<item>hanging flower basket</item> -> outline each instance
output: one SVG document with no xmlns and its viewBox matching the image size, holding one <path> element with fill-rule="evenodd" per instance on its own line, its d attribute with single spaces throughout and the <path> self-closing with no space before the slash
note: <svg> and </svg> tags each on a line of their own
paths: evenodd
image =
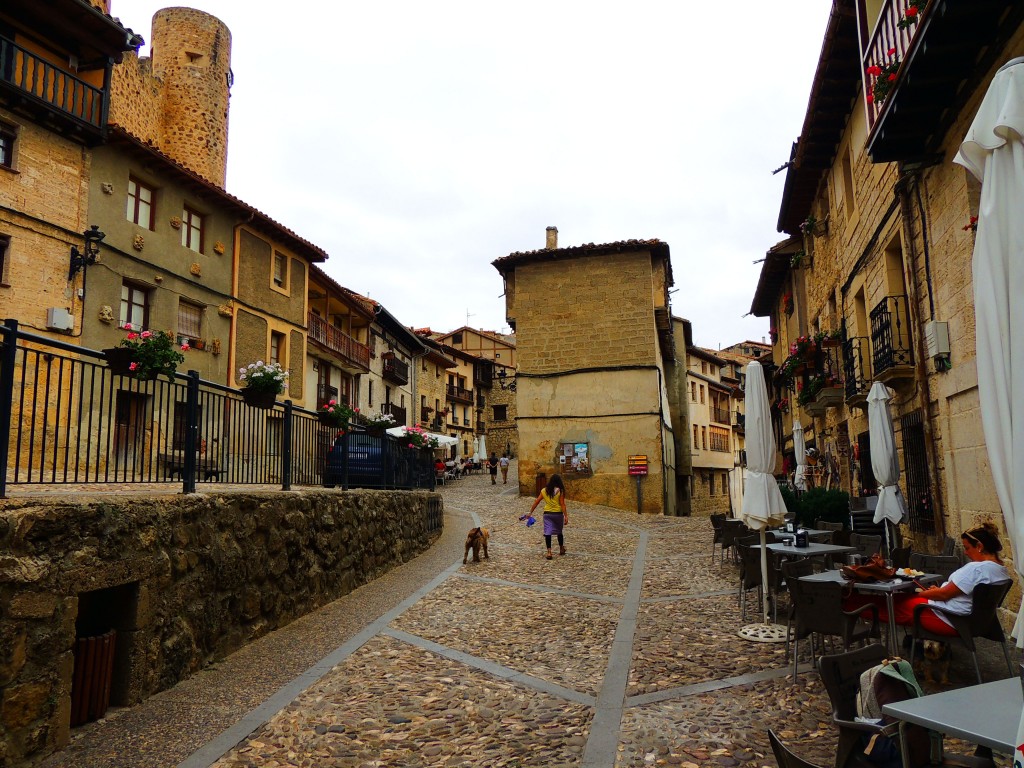
<svg viewBox="0 0 1024 768">
<path fill-rule="evenodd" d="M 173 382 L 177 365 L 185 361 L 182 352 L 189 350 L 188 343 L 178 345 L 171 334 L 159 331 L 136 331 L 129 322 L 121 327 L 128 332 L 118 347 L 103 350 L 112 374 L 132 377 L 142 381 L 155 380 L 158 376 L 163 375 Z"/>
<path fill-rule="evenodd" d="M 243 400 L 249 406 L 254 408 L 265 409 L 273 408 L 276 402 L 277 393 L 273 391 L 259 390 L 244 388 L 242 391 Z"/>
<path fill-rule="evenodd" d="M 115 347 L 102 350 L 106 359 L 108 369 L 112 375 L 128 376 L 132 376 L 133 372 L 130 368 L 133 354 L 131 349 L 120 347 Z"/>
</svg>

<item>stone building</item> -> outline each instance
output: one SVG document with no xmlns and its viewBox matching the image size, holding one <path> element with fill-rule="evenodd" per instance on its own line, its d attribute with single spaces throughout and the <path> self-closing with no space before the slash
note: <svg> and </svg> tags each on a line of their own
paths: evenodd
<svg viewBox="0 0 1024 768">
<path fill-rule="evenodd" d="M 686 349 L 686 387 L 691 433 L 690 447 L 692 471 L 690 493 L 692 515 L 709 515 L 713 513 L 728 513 L 732 511 L 733 486 L 736 464 L 734 456 L 733 415 L 733 401 L 734 385 L 725 379 L 729 374 L 729 361 L 704 348 L 692 345 Z"/>
<path fill-rule="evenodd" d="M 1003 3 L 937 4 L 922 8 L 918 22 L 903 25 L 902 3 L 834 0 L 800 138 L 793 146 L 779 217 L 779 230 L 788 236 L 768 251 L 750 310 L 771 320 L 777 383 L 785 387 L 774 395 L 776 425 L 783 435 L 791 434 L 793 410 L 799 413 L 809 446 L 817 447 L 827 480 L 857 497 L 874 494 L 877 485 L 871 473 L 866 396 L 873 381 L 882 381 L 896 394 L 891 404 L 903 491 L 910 509 L 902 532 L 917 550 L 935 548 L 944 534 L 953 535 L 985 519 L 1004 525 L 990 473 L 979 413 L 971 265 L 974 240 L 970 219 L 978 213 L 979 187 L 966 170 L 951 162 L 998 67 L 1024 52 L 1024 5 Z M 1006 606 L 1020 601 L 1011 594 Z"/>
<path fill-rule="evenodd" d="M 676 514 L 675 446 L 665 373 L 676 358 L 667 289 L 673 284 L 668 244 L 653 239 L 559 248 L 556 229 L 550 227 L 545 249 L 510 254 L 492 262 L 504 279 L 508 322 L 516 331 L 520 493 L 533 494 L 542 475 L 563 474 L 570 498 L 627 509 Z M 639 483 L 630 471 L 630 457 L 645 457 L 647 473 Z"/>
<path fill-rule="evenodd" d="M 446 432 L 446 415 L 448 391 L 448 371 L 457 368 L 457 362 L 446 353 L 444 345 L 432 338 L 430 329 L 418 329 L 416 333 L 426 349 L 420 360 L 418 374 L 416 378 L 419 401 L 419 426 L 429 431 L 439 433 Z"/>
<path fill-rule="evenodd" d="M 465 457 L 473 457 L 479 436 L 485 435 L 484 416 L 491 391 L 494 367 L 491 361 L 463 351 L 448 345 L 442 345 L 445 354 L 457 364 L 447 371 L 445 422 L 445 432 L 458 439 L 458 454 Z M 489 452 L 496 449 L 488 444 L 485 449 Z"/>
</svg>

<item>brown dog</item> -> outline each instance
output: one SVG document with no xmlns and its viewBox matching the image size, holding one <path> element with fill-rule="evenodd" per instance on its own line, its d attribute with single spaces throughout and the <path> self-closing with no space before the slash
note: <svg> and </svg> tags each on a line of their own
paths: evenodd
<svg viewBox="0 0 1024 768">
<path fill-rule="evenodd" d="M 922 666 L 925 682 L 932 683 L 937 682 L 942 685 L 948 685 L 950 681 L 948 676 L 952 655 L 950 644 L 941 641 L 925 640 L 923 644 L 923 653 Z M 938 677 L 936 682 L 936 672 Z"/>
<path fill-rule="evenodd" d="M 469 531 L 465 544 L 464 558 L 463 563 L 467 563 L 470 550 L 472 549 L 473 555 L 473 562 L 480 562 L 480 552 L 482 548 L 484 558 L 489 559 L 488 550 L 488 546 L 489 532 L 487 528 L 477 527 Z"/>
</svg>

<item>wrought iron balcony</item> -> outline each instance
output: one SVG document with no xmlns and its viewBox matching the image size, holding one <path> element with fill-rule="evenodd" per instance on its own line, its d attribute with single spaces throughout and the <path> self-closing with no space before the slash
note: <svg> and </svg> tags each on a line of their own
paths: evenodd
<svg viewBox="0 0 1024 768">
<path fill-rule="evenodd" d="M 473 391 L 465 388 L 454 385 L 448 385 L 447 390 L 447 397 L 451 400 L 468 404 L 473 404 L 474 400 Z"/>
<path fill-rule="evenodd" d="M 865 337 L 850 337 L 843 342 L 842 351 L 846 402 L 849 407 L 864 407 L 872 378 L 871 361 L 869 339 Z"/>
<path fill-rule="evenodd" d="M 745 430 L 745 414 L 738 411 L 734 413 L 733 428 L 741 432 Z"/>
<path fill-rule="evenodd" d="M 403 385 L 409 383 L 409 367 L 407 363 L 392 356 L 390 357 L 385 357 L 383 361 L 383 369 L 382 374 L 384 379 Z"/>
<path fill-rule="evenodd" d="M 368 346 L 360 343 L 334 326 L 327 323 L 322 317 L 310 312 L 307 316 L 307 331 L 309 340 L 329 351 L 338 354 L 343 360 L 343 367 L 353 367 L 364 373 L 369 371 L 370 350 Z"/>
<path fill-rule="evenodd" d="M 89 134 L 93 143 L 100 140 L 106 125 L 110 92 L 89 83 L 70 72 L 23 48 L 7 37 L 0 36 L 0 102 L 10 104 L 15 102 L 33 107 L 35 111 L 49 115 L 57 128 L 68 134 Z"/>
<path fill-rule="evenodd" d="M 710 417 L 712 422 L 723 424 L 731 424 L 730 414 L 729 409 L 712 406 L 710 409 Z"/>
<path fill-rule="evenodd" d="M 907 300 L 905 295 L 885 296 L 870 313 L 872 359 L 874 375 L 877 380 L 887 383 L 914 377 L 912 343 Z"/>
<path fill-rule="evenodd" d="M 406 408 L 392 403 L 386 403 L 382 405 L 381 412 L 385 414 L 390 414 L 395 418 L 397 425 L 401 426 L 407 424 L 406 418 L 407 414 Z"/>
</svg>

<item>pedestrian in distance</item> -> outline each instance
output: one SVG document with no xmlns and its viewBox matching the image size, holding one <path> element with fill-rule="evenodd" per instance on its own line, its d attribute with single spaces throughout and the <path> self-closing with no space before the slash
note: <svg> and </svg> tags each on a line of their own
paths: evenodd
<svg viewBox="0 0 1024 768">
<path fill-rule="evenodd" d="M 543 488 L 535 500 L 530 511 L 530 515 L 543 502 L 544 537 L 546 546 L 546 559 L 552 560 L 552 535 L 556 536 L 560 549 L 559 555 L 566 555 L 563 531 L 564 526 L 568 525 L 569 519 L 566 506 L 564 484 L 559 474 L 553 474 L 545 488 Z"/>
<path fill-rule="evenodd" d="M 499 466 L 503 479 L 503 484 L 507 484 L 507 480 L 510 462 L 509 458 L 506 452 L 499 461 Z"/>
<path fill-rule="evenodd" d="M 487 461 L 492 484 L 496 484 L 496 480 L 499 461 L 495 452 L 493 452 Z"/>
</svg>

